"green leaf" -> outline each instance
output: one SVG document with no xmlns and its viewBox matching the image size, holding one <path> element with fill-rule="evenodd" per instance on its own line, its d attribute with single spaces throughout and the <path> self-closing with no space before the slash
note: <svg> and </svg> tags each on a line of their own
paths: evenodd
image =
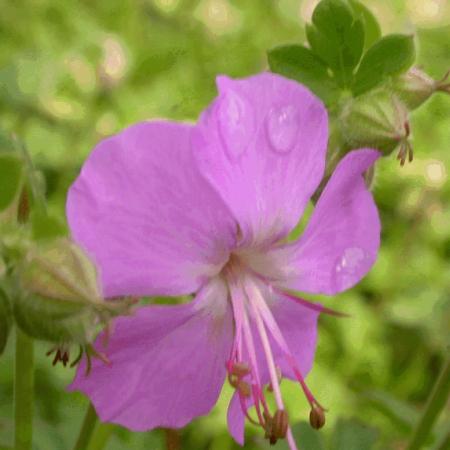
<svg viewBox="0 0 450 450">
<path fill-rule="evenodd" d="M 339 419 L 334 428 L 331 443 L 331 450 L 368 450 L 372 449 L 377 440 L 378 432 L 375 428 L 369 427 L 354 419 Z"/>
<path fill-rule="evenodd" d="M 415 57 L 415 51 L 413 37 L 412 35 L 391 34 L 382 38 L 371 47 L 364 56 L 356 73 L 352 90 L 355 95 L 359 95 L 375 87 L 385 81 L 389 76 L 396 75 L 405 71 L 414 63 Z"/>
<path fill-rule="evenodd" d="M 368 8 L 364 4 L 357 0 L 349 0 L 349 3 L 353 11 L 354 17 L 359 18 L 363 22 L 365 34 L 364 44 L 364 48 L 367 49 L 372 46 L 375 42 L 381 38 L 381 29 L 379 24 L 376 18 Z"/>
<path fill-rule="evenodd" d="M 328 70 L 325 64 L 313 54 L 311 50 L 301 45 L 287 45 L 274 48 L 268 52 L 268 60 L 270 69 L 274 72 L 303 83 L 308 87 L 326 103 L 330 103 L 337 98 L 338 93 L 337 86 L 328 74 Z"/>
<path fill-rule="evenodd" d="M 9 154 L 0 154 L 0 211 L 3 211 L 12 204 L 15 199 L 17 198 L 19 190 L 21 186 L 22 176 L 22 163 L 16 156 Z"/>
<path fill-rule="evenodd" d="M 312 25 L 307 27 L 307 38 L 312 49 L 333 71 L 339 84 L 343 86 L 347 86 L 351 80 L 353 70 L 358 63 L 361 57 L 364 44 L 364 28 L 362 20 L 353 18 L 352 11 L 349 6 L 340 0 L 322 0 L 313 12 L 312 21 Z"/>
<path fill-rule="evenodd" d="M 63 224 L 55 217 L 50 215 L 44 211 L 40 208 L 37 208 L 32 211 L 30 218 L 32 227 L 32 236 L 34 240 L 40 240 L 51 239 L 64 236 L 66 234 L 66 230 Z"/>
</svg>

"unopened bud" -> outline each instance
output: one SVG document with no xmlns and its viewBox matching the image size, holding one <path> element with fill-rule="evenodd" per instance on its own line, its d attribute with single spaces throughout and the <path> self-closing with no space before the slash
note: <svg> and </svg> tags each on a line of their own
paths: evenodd
<svg viewBox="0 0 450 450">
<path fill-rule="evenodd" d="M 389 154 L 397 148 L 400 147 L 400 157 L 402 166 L 407 159 L 412 160 L 412 149 L 408 140 L 410 133 L 407 107 L 395 96 L 385 91 L 376 92 L 360 96 L 348 102 L 341 114 L 339 121 L 345 146 L 350 149 L 355 148 L 368 147 L 377 149 L 385 155 Z"/>
<path fill-rule="evenodd" d="M 2 354 L 6 346 L 8 339 L 10 330 L 12 323 L 12 317 L 9 299 L 4 291 L 0 288 L 0 355 Z"/>
<path fill-rule="evenodd" d="M 440 80 L 436 81 L 427 74 L 418 68 L 414 67 L 394 80 L 393 87 L 394 91 L 409 110 L 414 110 L 420 106 L 437 91 L 450 92 L 450 85 L 448 79 L 450 71 Z"/>
<path fill-rule="evenodd" d="M 121 302 L 114 301 L 105 302 L 98 287 L 96 270 L 93 264 L 82 250 L 75 244 L 67 239 L 59 239 L 44 247 L 33 247 L 25 257 L 19 275 L 20 282 L 23 292 L 14 302 L 14 314 L 19 325 L 26 333 L 35 338 L 66 345 L 74 344 L 85 345 L 92 342 L 98 330 L 98 325 L 107 325 L 110 319 L 114 316 L 127 313 L 131 305 L 127 301 Z"/>
<path fill-rule="evenodd" d="M 324 410 L 322 408 L 315 406 L 311 409 L 309 418 L 311 427 L 315 429 L 319 429 L 323 427 L 326 421 L 325 416 Z"/>
</svg>

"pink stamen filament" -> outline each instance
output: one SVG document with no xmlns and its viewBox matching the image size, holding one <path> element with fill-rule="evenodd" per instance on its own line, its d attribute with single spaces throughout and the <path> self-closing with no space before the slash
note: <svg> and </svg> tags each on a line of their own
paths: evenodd
<svg viewBox="0 0 450 450">
<path fill-rule="evenodd" d="M 281 331 L 264 299 L 261 294 L 258 288 L 252 283 L 249 288 L 251 291 L 251 297 L 273 337 L 282 350 L 287 361 L 291 367 L 311 407 L 315 405 L 323 409 L 324 409 L 312 394 L 307 385 L 295 359 L 292 354 L 287 344 Z"/>
<path fill-rule="evenodd" d="M 274 358 L 268 337 L 261 314 L 254 296 L 252 294 L 256 294 L 256 297 L 260 296 L 259 290 L 255 286 L 251 285 L 250 296 L 247 290 L 247 295 L 254 312 L 255 320 L 268 365 L 271 383 L 277 405 L 280 410 L 284 410 L 285 409 L 281 393 L 279 380 L 277 372 Z M 290 450 L 297 450 L 297 446 L 293 437 L 291 428 L 289 425 L 286 436 Z M 263 298 L 262 300 L 265 304 Z"/>
<path fill-rule="evenodd" d="M 232 358 L 228 365 L 230 368 L 234 362 L 238 362 L 242 360 L 242 334 L 244 339 L 250 361 L 250 375 L 252 379 L 252 394 L 258 419 L 260 425 L 264 427 L 264 420 L 261 410 L 260 403 L 262 404 L 265 411 L 269 411 L 264 397 L 261 385 L 253 339 L 241 292 L 236 289 L 237 282 L 234 282 L 230 284 L 230 295 L 235 318 L 236 331 L 236 335 L 233 347 L 237 350 L 232 354 Z M 258 423 L 249 416 L 245 398 L 239 392 L 241 407 L 243 412 L 249 421 L 253 423 Z"/>
</svg>

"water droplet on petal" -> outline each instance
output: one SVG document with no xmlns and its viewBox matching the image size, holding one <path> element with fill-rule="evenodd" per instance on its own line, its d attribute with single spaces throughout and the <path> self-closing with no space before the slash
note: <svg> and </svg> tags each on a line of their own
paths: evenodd
<svg viewBox="0 0 450 450">
<path fill-rule="evenodd" d="M 298 110 L 292 105 L 287 105 L 282 107 L 272 109 L 269 113 L 267 121 L 267 129 L 270 142 L 273 148 L 280 153 L 288 153 L 293 147 L 297 139 L 299 128 Z"/>
<path fill-rule="evenodd" d="M 346 249 L 342 255 L 338 260 L 335 268 L 336 272 L 336 280 L 337 284 L 340 288 L 344 289 L 352 285 L 360 279 L 360 269 L 369 256 L 363 249 L 356 247 L 351 247 Z"/>
<path fill-rule="evenodd" d="M 236 159 L 244 153 L 254 133 L 254 115 L 250 104 L 236 93 L 229 89 L 221 100 L 218 111 L 219 129 L 221 138 L 229 156 L 232 159 Z"/>
</svg>

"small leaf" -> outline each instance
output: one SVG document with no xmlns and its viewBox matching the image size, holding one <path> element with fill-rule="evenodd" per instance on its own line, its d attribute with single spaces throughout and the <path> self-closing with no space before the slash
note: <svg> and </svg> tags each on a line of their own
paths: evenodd
<svg viewBox="0 0 450 450">
<path fill-rule="evenodd" d="M 350 8 L 340 0 L 321 0 L 313 12 L 312 21 L 318 30 L 325 35 L 337 40 L 341 37 L 343 30 L 347 29 L 351 26 L 353 19 Z"/>
<path fill-rule="evenodd" d="M 333 71 L 339 84 L 345 87 L 350 83 L 353 70 L 358 63 L 361 57 L 364 44 L 364 28 L 362 20 L 353 18 L 352 11 L 347 4 L 340 0 L 322 0 L 313 12 L 312 23 L 306 30 L 308 40 L 312 49 Z"/>
<path fill-rule="evenodd" d="M 404 72 L 414 63 L 415 57 L 415 52 L 413 36 L 409 35 L 392 34 L 382 38 L 370 48 L 364 56 L 356 73 L 353 86 L 353 91 L 355 95 L 359 95 L 375 87 L 383 82 L 390 76 Z"/>
<path fill-rule="evenodd" d="M 377 440 L 378 432 L 375 428 L 370 427 L 354 419 L 339 419 L 334 428 L 331 443 L 331 450 L 368 450 L 372 449 Z"/>
<path fill-rule="evenodd" d="M 0 211 L 2 211 L 12 204 L 17 197 L 21 186 L 22 176 L 22 165 L 20 160 L 12 154 L 0 154 Z"/>
<path fill-rule="evenodd" d="M 355 17 L 359 18 L 363 22 L 365 34 L 364 44 L 364 48 L 367 49 L 373 45 L 377 41 L 381 38 L 381 29 L 379 24 L 376 18 L 368 8 L 364 4 L 357 0 L 349 0 L 349 3 L 353 11 Z"/>
<path fill-rule="evenodd" d="M 336 85 L 329 75 L 325 64 L 313 54 L 311 50 L 301 45 L 287 45 L 274 48 L 268 52 L 268 60 L 270 68 L 274 72 L 298 81 L 304 84 L 308 87 L 326 103 L 330 103 L 337 98 L 338 93 Z"/>
</svg>

